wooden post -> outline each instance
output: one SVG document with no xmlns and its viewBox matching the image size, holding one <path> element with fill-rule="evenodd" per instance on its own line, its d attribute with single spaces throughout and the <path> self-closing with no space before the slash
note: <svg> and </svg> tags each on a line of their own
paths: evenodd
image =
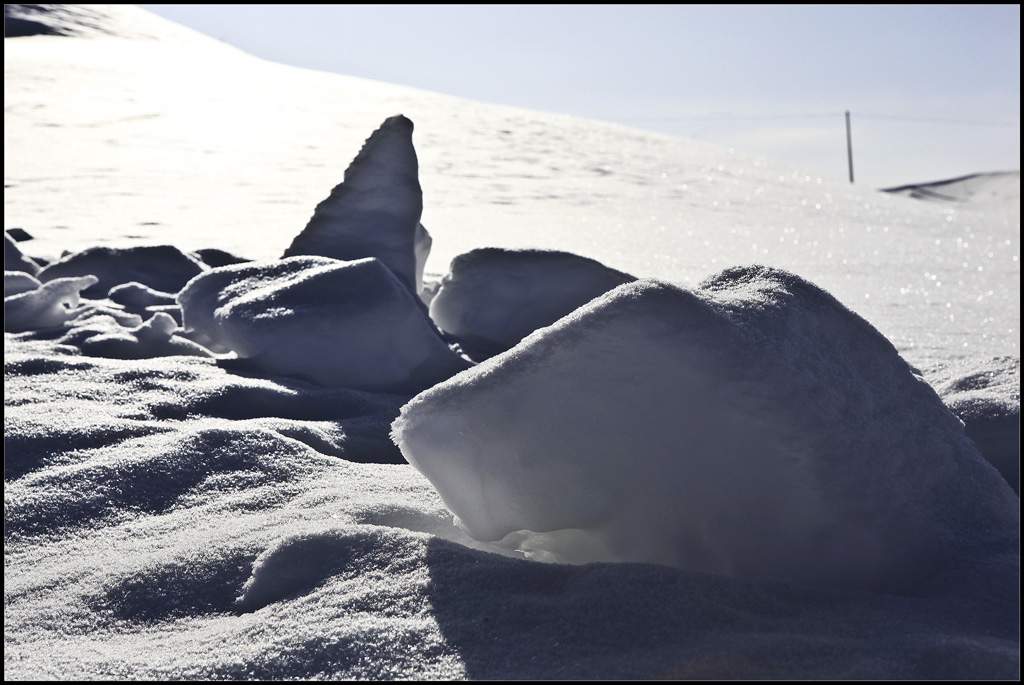
<svg viewBox="0 0 1024 685">
<path fill-rule="evenodd" d="M 850 111 L 845 111 L 848 160 L 849 179 L 851 184 L 854 183 L 854 179 L 852 155 L 852 144 L 850 122 Z"/>
</svg>

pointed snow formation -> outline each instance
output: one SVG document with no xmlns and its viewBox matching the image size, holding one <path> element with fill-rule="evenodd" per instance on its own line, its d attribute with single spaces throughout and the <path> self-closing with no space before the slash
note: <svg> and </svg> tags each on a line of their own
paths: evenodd
<svg viewBox="0 0 1024 685">
<path fill-rule="evenodd" d="M 367 140 L 345 173 L 343 182 L 334 188 L 329 196 L 316 207 L 313 217 L 284 253 L 284 257 L 303 255 L 323 256 L 348 261 L 375 256 L 408 287 L 418 294 L 422 280 L 423 265 L 429 252 L 431 239 L 420 223 L 423 205 L 421 188 L 418 181 L 418 162 L 412 142 L 413 122 L 404 116 L 397 115 L 387 119 Z"/>
</svg>

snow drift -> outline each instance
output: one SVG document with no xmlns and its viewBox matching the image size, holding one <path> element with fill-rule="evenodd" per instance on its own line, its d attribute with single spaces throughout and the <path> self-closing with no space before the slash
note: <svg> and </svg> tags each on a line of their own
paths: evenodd
<svg viewBox="0 0 1024 685">
<path fill-rule="evenodd" d="M 995 466 L 1019 496 L 1020 484 L 1020 358 L 1001 357 L 987 360 L 963 360 L 944 369 L 932 382 L 945 404 L 964 422 L 966 432 L 989 462 Z"/>
<path fill-rule="evenodd" d="M 59 326 L 73 319 L 85 311 L 86 306 L 81 303 L 81 292 L 96 284 L 99 279 L 91 274 L 79 277 L 57 278 L 35 287 L 21 279 L 12 282 L 18 283 L 17 289 L 21 291 L 4 298 L 4 332 L 20 332 Z M 8 278 L 5 272 L 5 285 Z"/>
<path fill-rule="evenodd" d="M 821 289 L 795 275 L 767 267 L 741 267 L 722 271 L 691 290 L 650 279 L 625 285 L 525 339 L 520 345 L 413 398 L 394 425 L 394 437 L 407 459 L 430 479 L 466 531 L 478 540 L 519 547 L 536 557 L 574 562 L 643 561 L 741 578 L 767 578 L 849 588 L 908 591 L 943 565 L 982 542 L 1015 540 L 1018 502 L 1005 482 L 980 456 L 958 420 L 879 332 Z"/>
<path fill-rule="evenodd" d="M 941 513 L 923 532 L 950 531 L 949 554 L 911 596 L 698 573 L 647 563 L 536 564 L 519 552 L 475 541 L 457 527 L 434 486 L 404 459 L 388 433 L 410 396 L 323 386 L 229 359 L 184 355 L 176 293 L 138 282 L 129 254 L 108 262 L 113 288 L 81 294 L 82 282 L 63 293 L 31 276 L 60 255 L 106 245 L 176 245 L 209 267 L 277 258 L 337 178 L 334 163 L 394 111 L 406 112 L 425 133 L 416 145 L 438 264 L 486 245 L 572 252 L 674 283 L 694 283 L 728 263 L 769 262 L 814 282 L 878 327 L 966 421 L 969 438 L 1003 452 L 1017 441 L 1001 432 L 1019 397 L 1019 226 L 972 207 L 980 192 L 953 207 L 892 196 L 733 151 L 610 124 L 479 103 L 403 87 L 271 64 L 129 6 L 5 6 L 5 16 L 28 17 L 27 36 L 5 43 L 5 216 L 31 230 L 30 257 L 5 251 L 5 297 L 43 290 L 23 332 L 5 334 L 5 676 L 9 679 L 625 679 L 1019 679 L 1019 548 L 1002 519 L 982 525 L 1002 496 L 997 484 L 987 494 L 966 478 L 963 493 L 939 491 L 930 510 L 912 482 L 907 505 Z M 573 459 L 574 437 L 558 432 L 561 415 L 579 417 L 590 398 L 575 397 L 517 435 L 502 435 L 511 453 L 535 432 L 563 440 L 540 450 Z M 890 514 L 904 497 L 897 482 L 873 472 L 878 491 L 863 492 L 859 461 L 835 476 Z M 290 336 L 284 327 L 267 337 L 283 360 L 315 370 L 305 329 Z M 627 367 L 655 348 L 643 321 L 620 336 Z M 579 382 L 605 407 L 612 389 L 580 358 Z M 765 410 L 777 430 L 804 427 L 784 405 Z M 782 390 L 807 375 L 767 356 L 765 371 L 783 374 Z M 493 400 L 529 399 L 545 380 L 496 391 Z M 505 379 L 509 359 L 467 373 Z M 791 441 L 824 440 L 830 428 L 814 425 Z M 445 417 L 483 416 L 482 408 L 448 406 Z M 884 428 L 851 414 L 840 427 L 862 420 L 869 442 Z M 512 533 L 502 543 L 530 551 L 528 533 Z M 750 477 L 742 472 L 721 489 L 740 495 Z M 852 350 L 851 379 L 873 379 Z M 633 437 L 612 413 L 613 444 Z M 904 455 L 914 455 L 913 436 L 893 435 Z M 698 289 L 692 297 L 713 309 L 726 304 Z M 866 453 L 865 466 L 884 464 L 886 456 Z M 257 344 L 260 323 L 243 321 Z M 958 432 L 946 453 L 963 452 Z M 585 483 L 602 478 L 588 462 Z M 563 554 L 577 533 L 557 539 Z M 856 453 L 857 432 L 840 454 Z M 759 405 L 741 396 L 736 412 Z M 627 471 L 623 488 L 644 479 Z M 976 532 L 974 549 L 957 535 Z M 628 288 L 673 288 L 643 281 Z"/>
<path fill-rule="evenodd" d="M 597 261 L 564 251 L 530 250 L 512 250 L 497 248 L 480 248 L 456 257 L 430 301 L 430 316 L 442 331 L 450 335 L 474 359 L 483 359 L 508 349 L 534 330 L 549 325 L 612 288 L 637 279 L 630 275 L 607 267 Z"/>
<path fill-rule="evenodd" d="M 203 272 L 204 266 L 200 261 L 175 247 L 167 245 L 118 248 L 98 246 L 69 254 L 41 269 L 36 278 L 44 282 L 60 278 L 79 277 L 91 275 L 97 279 L 95 283 L 82 292 L 85 296 L 95 298 L 104 296 L 115 286 L 130 282 L 137 282 L 160 292 L 177 292 L 193 277 Z"/>
</svg>

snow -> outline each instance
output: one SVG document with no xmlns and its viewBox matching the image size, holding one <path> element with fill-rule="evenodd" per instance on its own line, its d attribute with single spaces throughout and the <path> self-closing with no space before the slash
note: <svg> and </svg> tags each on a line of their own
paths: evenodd
<svg viewBox="0 0 1024 685">
<path fill-rule="evenodd" d="M 1019 221 L 1020 211 L 1020 184 L 1019 171 L 1011 172 L 995 172 L 971 174 L 963 177 L 928 183 L 919 183 L 884 189 L 887 193 L 903 195 L 939 203 L 949 207 L 966 206 L 1002 214 Z"/>
<path fill-rule="evenodd" d="M 4 290 L 4 298 L 39 288 L 41 283 L 31 275 L 25 272 L 19 271 L 5 271 L 4 280 L 5 289 Z"/>
<path fill-rule="evenodd" d="M 480 248 L 456 257 L 430 300 L 430 316 L 440 329 L 454 339 L 471 358 L 480 360 L 511 348 L 534 330 L 551 324 L 607 291 L 623 283 L 635 280 L 633 276 L 606 267 L 595 260 L 560 251 L 528 250 L 509 250 L 497 248 Z"/>
<path fill-rule="evenodd" d="M 174 294 L 156 290 L 133 280 L 111 288 L 108 293 L 108 297 L 116 303 L 129 307 L 143 307 L 165 305 L 173 305 L 177 302 Z"/>
<path fill-rule="evenodd" d="M 41 269 L 37 276 L 43 283 L 54 279 L 92 275 L 98 280 L 84 292 L 93 297 L 106 295 L 111 288 L 129 282 L 136 282 L 160 292 L 177 292 L 192 278 L 203 271 L 203 265 L 197 259 L 170 245 L 117 248 L 98 246 L 69 254 Z"/>
<path fill-rule="evenodd" d="M 430 479 L 461 525 L 474 539 L 516 546 L 530 557 L 570 562 L 623 561 L 662 563 L 695 572 L 873 590 L 910 591 L 967 548 L 992 535 L 993 548 L 1012 543 L 1018 530 L 1018 500 L 964 434 L 963 425 L 877 331 L 822 290 L 795 275 L 765 266 L 723 270 L 692 291 L 650 278 L 618 288 L 529 337 L 509 351 L 414 397 L 395 424 L 395 439 L 407 459 Z"/>
<path fill-rule="evenodd" d="M 944 401 L 965 424 L 966 433 L 1019 495 L 1020 477 L 1020 418 L 1019 403 L 1020 381 L 1020 359 L 1007 357 L 988 360 L 967 360 L 950 366 L 932 380 Z"/>
<path fill-rule="evenodd" d="M 335 188 L 327 199 L 318 205 L 311 220 L 284 253 L 285 257 L 300 255 L 320 255 L 346 261 L 374 256 L 415 293 L 421 291 L 424 266 L 432 241 L 420 221 L 423 203 L 418 177 L 418 164 L 412 141 L 413 123 L 405 116 L 397 115 L 387 119 L 370 137 L 346 171 L 344 181 Z"/>
<path fill-rule="evenodd" d="M 344 261 L 323 257 L 291 257 L 279 260 L 219 267 L 191 279 L 178 296 L 186 331 L 196 331 L 199 341 L 216 351 L 229 350 L 248 362 L 247 367 L 271 374 L 293 376 L 324 385 L 382 392 L 413 392 L 424 389 L 468 367 L 469 363 L 446 345 L 427 316 L 425 307 L 382 262 L 374 258 Z"/>
<path fill-rule="evenodd" d="M 33 276 L 37 275 L 40 269 L 39 265 L 33 260 L 22 253 L 20 249 L 10 235 L 5 234 L 5 246 L 4 250 L 5 262 L 5 272 L 22 272 Z"/>
<path fill-rule="evenodd" d="M 95 335 L 85 339 L 79 344 L 84 354 L 117 359 L 137 359 L 157 357 L 183 355 L 209 357 L 214 356 L 208 349 L 176 334 L 179 325 L 172 316 L 165 312 L 154 312 L 145 322 L 133 328 L 125 329 L 117 324 L 115 332 Z"/>
<path fill-rule="evenodd" d="M 653 678 L 1019 679 L 1019 501 L 977 451 L 1011 482 L 1019 469 L 1019 225 L 1005 177 L 979 177 L 956 203 L 882 193 L 734 151 L 598 122 L 477 103 L 407 88 L 269 64 L 129 6 L 5 6 L 54 32 L 5 40 L 5 225 L 35 237 L 5 247 L 5 327 L 5 677 L 12 679 L 630 679 Z M 442 357 L 460 359 L 432 328 L 426 307 L 376 255 L 344 262 L 321 255 L 279 259 L 372 131 L 399 112 L 414 123 L 424 217 L 434 239 L 421 293 L 429 301 L 453 258 L 484 248 L 567 252 L 641 278 L 527 337 L 522 344 L 431 387 L 382 392 L 310 382 L 345 355 L 316 341 L 297 304 L 331 305 L 325 327 L 333 337 L 362 317 L 397 317 L 420 331 L 362 351 L 367 379 L 392 349 L 421 349 L 436 338 Z M 736 513 L 729 501 L 754 503 L 753 526 L 779 522 L 747 552 L 742 531 L 716 543 L 736 560 L 735 572 L 633 560 L 567 564 L 536 560 L 574 552 L 571 533 L 513 533 L 499 549 L 457 527 L 443 492 L 408 462 L 389 435 L 398 416 L 423 418 L 444 445 L 498 430 L 508 454 L 533 440 L 550 459 L 538 484 L 558 495 L 523 516 L 565 515 L 570 525 L 656 474 L 701 467 L 718 481 L 658 484 L 635 501 L 636 518 L 664 500 L 668 511 Z M 242 345 L 266 344 L 275 368 L 206 345 L 181 325 L 183 280 L 162 286 L 143 277 L 173 263 L 211 285 L 228 274 L 264 275 L 294 262 L 311 268 L 228 293 L 238 305 Z M 851 522 L 866 546 L 881 528 L 881 554 L 836 570 L 821 547 L 810 546 L 806 565 L 776 558 L 774 579 L 744 564 L 823 522 Z M 725 457 L 754 472 L 729 473 L 715 460 L 659 461 L 639 451 L 625 464 L 607 458 L 615 445 L 666 435 L 691 435 L 690 455 L 723 444 Z M 29 281 L 36 271 L 98 247 L 110 249 L 82 272 Z M 665 334 L 686 340 L 687 357 L 652 339 L 649 309 L 661 309 Z M 614 407 L 595 433 L 569 434 L 562 419 L 598 422 L 585 407 Z M 558 388 L 536 370 L 557 356 L 578 372 Z M 485 282 L 484 292 L 456 298 L 512 313 L 495 298 L 509 290 Z M 647 399 L 671 390 L 690 403 L 688 415 Z M 617 335 L 583 335 L 579 318 L 614 331 L 618 320 L 636 321 Z M 673 487 L 695 493 L 706 509 L 661 494 Z M 257 303 L 285 301 L 261 330 Z M 652 382 L 613 383 L 630 368 L 655 375 Z M 504 404 L 508 422 L 466 423 Z M 599 371 L 591 365 L 598 349 L 624 353 Z M 216 296 L 210 286 L 206 329 L 218 333 Z M 579 335 L 579 355 L 544 342 Z M 674 547 L 653 533 L 636 542 L 650 551 Z M 820 493 L 788 475 L 808 473 L 818 468 Z M 372 286 L 374 298 L 346 294 L 342 282 Z M 691 419 L 713 422 L 745 421 L 703 433 Z M 665 531 L 673 521 L 646 517 L 647 532 Z M 638 294 L 637 309 L 614 305 L 625 291 Z M 685 368 L 694 372 L 694 386 L 671 382 Z M 465 429 L 462 437 L 437 425 L 436 416 Z M 678 326 L 680 306 L 701 325 Z M 460 404 L 437 406 L 429 397 L 449 394 Z M 532 480 L 503 464 L 510 482 Z M 352 334 L 366 344 L 376 323 Z M 495 278 L 520 271 L 491 265 Z M 620 531 L 637 530 L 627 510 Z M 805 459 L 782 459 L 790 446 Z"/>
<path fill-rule="evenodd" d="M 98 277 L 91 275 L 74 278 L 59 278 L 40 285 L 37 289 L 31 289 L 4 299 L 4 332 L 20 332 L 37 329 L 58 326 L 72 319 L 86 309 L 86 305 L 81 305 L 81 292 L 97 283 Z"/>
</svg>

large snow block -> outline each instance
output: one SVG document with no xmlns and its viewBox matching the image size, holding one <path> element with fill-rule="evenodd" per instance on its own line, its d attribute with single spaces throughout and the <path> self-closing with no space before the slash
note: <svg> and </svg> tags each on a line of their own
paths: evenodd
<svg viewBox="0 0 1024 685">
<path fill-rule="evenodd" d="M 267 373 L 297 377 L 325 386 L 384 392 L 415 393 L 468 367 L 470 363 L 450 349 L 430 322 L 422 304 L 379 260 L 370 258 L 349 262 L 322 257 L 293 257 L 288 259 L 218 267 L 194 279 L 178 294 L 185 329 L 198 332 L 197 340 L 215 351 L 232 350 L 252 368 Z"/>
<path fill-rule="evenodd" d="M 316 207 L 313 217 L 284 253 L 284 257 L 300 255 L 318 255 L 343 260 L 353 260 L 371 257 L 379 259 L 409 288 L 418 293 L 422 285 L 423 267 L 430 250 L 431 239 L 420 222 L 423 206 L 422 193 L 418 178 L 418 161 L 412 141 L 413 122 L 401 114 L 387 119 L 367 140 L 344 174 L 344 180 Z"/>
<path fill-rule="evenodd" d="M 1019 502 L 1000 475 L 983 460 L 955 416 L 878 331 L 822 289 L 790 273 L 761 265 L 724 270 L 691 290 L 650 278 L 623 285 L 526 338 L 517 346 L 412 398 L 393 425 L 393 437 L 407 459 L 430 479 L 461 526 L 475 539 L 517 548 L 538 559 L 574 562 L 605 561 L 656 562 L 694 571 L 744 578 L 766 578 L 850 588 L 904 591 L 971 550 L 1017 544 Z"/>
<path fill-rule="evenodd" d="M 600 295 L 622 284 L 636 280 L 634 276 L 609 268 L 597 261 L 568 252 L 548 250 L 516 250 L 497 248 L 481 248 L 459 255 L 453 261 L 430 305 L 430 315 L 439 328 L 458 342 L 473 359 L 484 359 L 511 348 L 534 330 L 549 325 Z"/>
</svg>

